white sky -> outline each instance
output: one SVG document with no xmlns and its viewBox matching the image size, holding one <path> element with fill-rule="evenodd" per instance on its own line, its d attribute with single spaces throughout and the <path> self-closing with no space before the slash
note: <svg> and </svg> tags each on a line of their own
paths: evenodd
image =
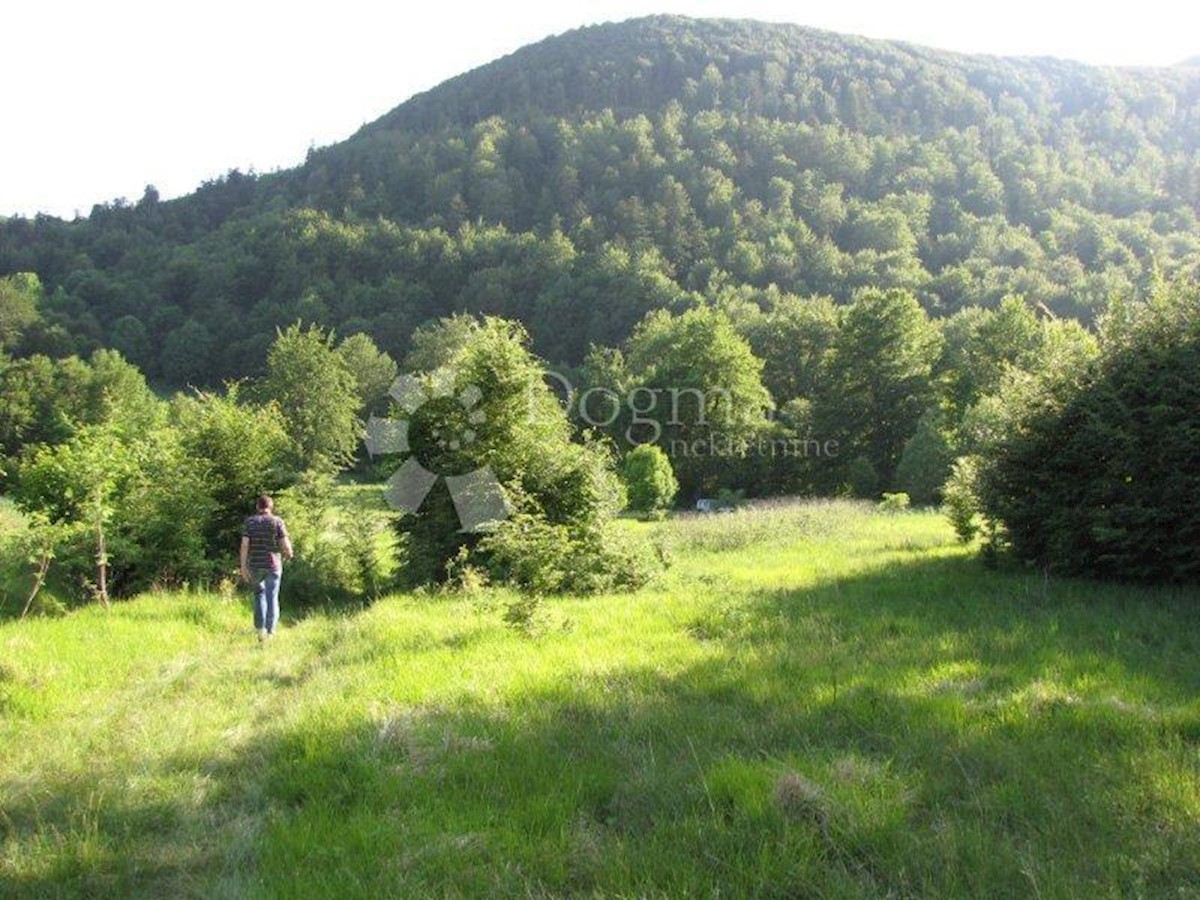
<svg viewBox="0 0 1200 900">
<path fill-rule="evenodd" d="M 337 142 L 417 92 L 548 35 L 587 24 L 661 12 L 788 22 L 969 52 L 1056 56 L 1113 65 L 1168 65 L 1200 53 L 1200 5 L 1191 0 L 1124 2 L 849 0 L 648 0 L 613 0 L 507 3 L 372 3 L 350 0 L 321 4 L 175 0 L 65 2 L 61 0 L 6 0 L 0 15 L 0 215 L 44 211 L 68 217 L 119 195 L 135 201 L 150 182 L 166 197 L 178 196 L 233 167 L 268 171 L 300 163 L 308 147 Z"/>
</svg>

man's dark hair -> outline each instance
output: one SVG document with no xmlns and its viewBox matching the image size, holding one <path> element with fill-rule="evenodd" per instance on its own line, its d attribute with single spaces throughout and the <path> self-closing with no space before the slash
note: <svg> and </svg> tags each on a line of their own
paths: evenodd
<svg viewBox="0 0 1200 900">
<path fill-rule="evenodd" d="M 273 499 L 269 496 L 264 494 L 258 497 L 256 505 L 258 512 L 270 512 L 273 508 Z"/>
</svg>

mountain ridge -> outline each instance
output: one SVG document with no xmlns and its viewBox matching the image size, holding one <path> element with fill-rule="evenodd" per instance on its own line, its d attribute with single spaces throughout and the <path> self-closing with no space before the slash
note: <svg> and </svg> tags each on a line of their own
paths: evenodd
<svg viewBox="0 0 1200 900">
<path fill-rule="evenodd" d="M 60 353 L 114 345 L 169 383 L 208 382 L 244 373 L 276 326 L 298 318 L 372 336 L 401 356 L 413 330 L 431 317 L 460 312 L 506 315 L 526 322 L 541 353 L 575 363 L 591 343 L 618 343 L 646 312 L 699 302 L 772 304 L 775 294 L 828 295 L 841 302 L 866 286 L 909 290 L 939 315 L 1019 294 L 1058 313 L 1090 320 L 1115 296 L 1139 292 L 1156 271 L 1188 273 L 1200 268 L 1200 73 L 1184 68 L 1118 70 L 1053 59 L 968 55 L 787 25 L 656 16 L 577 29 L 544 39 L 415 95 L 339 143 L 311 151 L 301 166 L 259 177 L 234 171 L 185 197 L 162 203 L 152 191 L 135 204 L 106 204 L 78 222 L 16 219 L 0 223 L 0 274 L 34 270 L 48 288 L 46 334 L 25 348 Z"/>
<path fill-rule="evenodd" d="M 449 79 L 411 97 L 377 119 L 363 126 L 349 138 L 419 118 L 426 106 L 442 101 L 444 92 L 481 80 L 489 90 L 500 91 L 504 85 L 494 76 L 510 77 L 513 69 L 538 70 L 548 61 L 559 63 L 582 57 L 581 50 L 594 52 L 597 42 L 616 33 L 627 46 L 631 33 L 639 42 L 639 50 L 648 42 L 660 48 L 663 38 L 671 34 L 669 26 L 711 30 L 730 42 L 761 39 L 769 35 L 784 43 L 809 44 L 816 51 L 848 46 L 875 56 L 890 50 L 894 58 L 906 56 L 915 61 L 950 66 L 1010 65 L 1016 67 L 1031 66 L 1065 73 L 1084 74 L 1122 73 L 1141 74 L 1168 73 L 1170 68 L 1096 65 L 1053 56 L 969 53 L 926 46 L 912 42 L 845 34 L 793 23 L 777 23 L 735 18 L 695 18 L 673 15 L 654 15 L 576 28 L 547 37 Z M 762 55 L 762 49 L 740 46 L 747 59 Z M 501 114 L 500 110 L 481 110 L 479 118 Z"/>
</svg>

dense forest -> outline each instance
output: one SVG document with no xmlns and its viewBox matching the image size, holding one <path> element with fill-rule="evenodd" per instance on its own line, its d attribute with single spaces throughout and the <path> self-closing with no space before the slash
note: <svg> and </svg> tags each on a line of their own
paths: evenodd
<svg viewBox="0 0 1200 900">
<path fill-rule="evenodd" d="M 233 172 L 178 200 L 162 201 L 152 187 L 136 202 L 115 201 L 72 223 L 48 217 L 0 220 L 0 275 L 33 272 L 41 280 L 35 310 L 7 345 L 13 355 L 87 356 L 100 347 L 115 348 L 162 386 L 207 385 L 259 371 L 277 327 L 298 320 L 370 336 L 396 359 L 406 356 L 414 330 L 431 319 L 465 311 L 521 320 L 532 335 L 534 350 L 553 363 L 579 365 L 592 345 L 619 346 L 649 312 L 712 305 L 757 306 L 765 315 L 817 296 L 845 304 L 865 288 L 908 291 L 935 318 L 1021 294 L 1031 307 L 1091 323 L 1115 297 L 1142 293 L 1156 274 L 1194 273 L 1200 263 L 1200 71 L 1185 66 L 1149 70 L 1104 69 L 1053 60 L 964 56 L 780 25 L 656 17 L 578 30 L 540 42 L 413 98 L 343 143 L 311 152 L 302 167 L 264 176 Z"/>
</svg>

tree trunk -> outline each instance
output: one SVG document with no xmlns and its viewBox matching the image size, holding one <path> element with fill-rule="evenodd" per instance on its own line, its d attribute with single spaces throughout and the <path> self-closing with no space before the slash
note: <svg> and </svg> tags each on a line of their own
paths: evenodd
<svg viewBox="0 0 1200 900">
<path fill-rule="evenodd" d="M 107 575 L 108 561 L 106 548 L 102 509 L 98 508 L 96 524 L 97 546 L 97 556 L 96 556 L 98 571 L 97 597 L 106 609 L 110 608 L 107 587 Z"/>
<path fill-rule="evenodd" d="M 29 612 L 36 597 L 43 586 L 47 575 L 52 555 L 51 551 L 47 549 L 43 551 L 38 563 L 32 588 L 22 611 L 20 618 L 24 619 Z"/>
</svg>

